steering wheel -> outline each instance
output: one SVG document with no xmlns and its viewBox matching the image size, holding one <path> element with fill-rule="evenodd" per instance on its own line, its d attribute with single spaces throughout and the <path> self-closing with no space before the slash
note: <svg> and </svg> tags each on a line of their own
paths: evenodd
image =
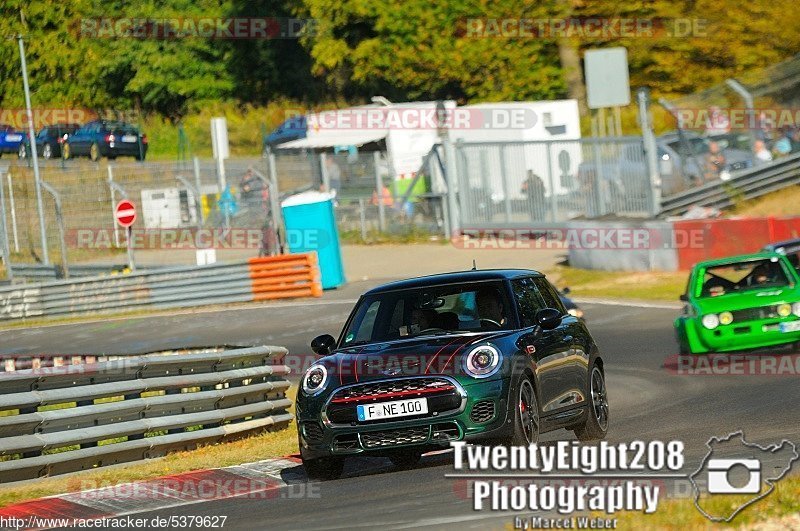
<svg viewBox="0 0 800 531">
<path fill-rule="evenodd" d="M 495 326 L 498 329 L 502 328 L 501 324 L 493 320 L 484 318 L 480 318 L 479 320 L 482 325 L 485 322 Z"/>
</svg>

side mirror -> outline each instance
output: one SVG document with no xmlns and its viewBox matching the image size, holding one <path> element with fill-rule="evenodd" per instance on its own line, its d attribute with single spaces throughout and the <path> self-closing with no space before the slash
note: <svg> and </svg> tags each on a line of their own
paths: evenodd
<svg viewBox="0 0 800 531">
<path fill-rule="evenodd" d="M 565 286 L 561 291 L 562 294 L 567 295 L 571 292 L 570 288 Z"/>
<path fill-rule="evenodd" d="M 682 294 L 679 296 L 679 300 L 684 302 L 688 302 L 689 300 L 687 295 L 686 294 Z"/>
<path fill-rule="evenodd" d="M 538 311 L 535 316 L 535 319 L 538 325 L 544 330 L 551 330 L 557 327 L 561 322 L 562 316 L 559 310 L 552 308 L 545 308 Z"/>
<path fill-rule="evenodd" d="M 334 337 L 329 334 L 325 334 L 315 337 L 312 341 L 310 346 L 313 352 L 320 356 L 325 356 L 329 355 L 335 346 L 336 341 Z"/>
</svg>

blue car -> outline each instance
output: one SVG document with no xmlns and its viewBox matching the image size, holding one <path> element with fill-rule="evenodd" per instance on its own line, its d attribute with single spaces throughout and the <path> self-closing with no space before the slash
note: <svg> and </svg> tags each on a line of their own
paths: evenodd
<svg viewBox="0 0 800 531">
<path fill-rule="evenodd" d="M 42 158 L 47 159 L 62 157 L 61 147 L 71 135 L 81 127 L 77 124 L 63 123 L 65 124 L 56 124 L 45 127 L 38 132 L 36 136 L 36 143 L 38 155 Z M 26 136 L 20 145 L 18 153 L 19 158 L 23 159 L 28 157 L 30 152 L 30 141 Z"/>
<path fill-rule="evenodd" d="M 102 157 L 113 159 L 119 156 L 130 156 L 140 161 L 145 159 L 148 147 L 147 136 L 131 125 L 120 121 L 98 120 L 85 124 L 67 138 L 66 142 L 62 144 L 61 157 L 66 160 L 80 156 L 88 157 L 93 161 L 97 161 Z"/>
<path fill-rule="evenodd" d="M 18 153 L 21 144 L 24 138 L 24 133 L 17 130 L 12 126 L 4 124 L 0 124 L 0 156 L 4 153 Z"/>
</svg>

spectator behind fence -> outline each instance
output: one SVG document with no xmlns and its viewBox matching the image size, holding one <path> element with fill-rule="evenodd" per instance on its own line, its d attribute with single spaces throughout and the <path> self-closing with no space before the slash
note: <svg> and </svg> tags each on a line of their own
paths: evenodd
<svg viewBox="0 0 800 531">
<path fill-rule="evenodd" d="M 793 129 L 790 141 L 791 145 L 791 149 L 792 153 L 800 152 L 800 127 Z"/>
<path fill-rule="evenodd" d="M 325 165 L 328 183 L 328 188 L 326 191 L 324 184 L 320 187 L 320 191 L 331 192 L 335 197 L 338 195 L 341 185 L 342 174 L 341 169 L 332 154 L 326 154 L 325 159 Z"/>
<path fill-rule="evenodd" d="M 753 149 L 756 160 L 755 161 L 757 165 L 763 164 L 769 162 L 773 161 L 772 155 L 766 146 L 765 142 L 762 140 L 755 140 Z"/>
<path fill-rule="evenodd" d="M 263 180 L 258 177 L 254 172 L 252 168 L 249 168 L 240 181 L 240 195 L 243 206 L 253 209 L 261 209 L 265 208 L 265 204 L 268 197 L 267 188 Z"/>
<path fill-rule="evenodd" d="M 726 159 L 720 148 L 718 143 L 715 141 L 711 141 L 708 145 L 709 150 L 705 158 L 704 176 L 706 181 L 710 181 L 718 179 L 726 163 Z"/>
<path fill-rule="evenodd" d="M 387 186 L 384 183 L 382 186 L 382 202 L 384 206 L 390 207 L 394 207 L 394 201 L 391 192 Z M 371 202 L 372 205 L 376 206 L 379 204 L 377 190 L 373 192 Z"/>
</svg>

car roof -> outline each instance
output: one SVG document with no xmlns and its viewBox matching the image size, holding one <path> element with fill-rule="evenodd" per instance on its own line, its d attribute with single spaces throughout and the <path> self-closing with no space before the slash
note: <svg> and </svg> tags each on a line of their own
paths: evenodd
<svg viewBox="0 0 800 531">
<path fill-rule="evenodd" d="M 733 256 L 699 262 L 694 267 L 708 267 L 722 265 L 761 259 L 765 259 L 785 256 L 779 253 L 768 251 L 753 253 L 749 254 Z"/>
<path fill-rule="evenodd" d="M 375 287 L 364 294 L 369 295 L 397 290 L 427 287 L 466 282 L 474 282 L 496 280 L 502 280 L 533 276 L 544 277 L 542 273 L 534 270 L 520 269 L 488 269 L 484 270 L 472 270 L 437 274 L 412 278 L 388 283 Z"/>
<path fill-rule="evenodd" d="M 762 249 L 765 251 L 775 251 L 779 249 L 786 248 L 800 247 L 800 238 L 785 240 L 768 244 Z"/>
</svg>

